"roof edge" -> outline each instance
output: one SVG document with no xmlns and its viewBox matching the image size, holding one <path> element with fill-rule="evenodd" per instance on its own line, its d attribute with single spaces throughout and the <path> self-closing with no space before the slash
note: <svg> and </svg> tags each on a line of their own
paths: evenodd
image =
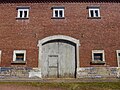
<svg viewBox="0 0 120 90">
<path fill-rule="evenodd" d="M 0 0 L 0 3 L 120 3 L 120 0 Z"/>
</svg>

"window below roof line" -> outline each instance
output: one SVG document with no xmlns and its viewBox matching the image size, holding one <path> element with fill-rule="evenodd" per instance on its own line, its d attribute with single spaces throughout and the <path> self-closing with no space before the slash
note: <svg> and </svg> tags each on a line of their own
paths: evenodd
<svg viewBox="0 0 120 90">
<path fill-rule="evenodd" d="M 52 7 L 53 13 L 53 14 L 52 18 L 57 19 L 63 19 L 64 17 L 64 7 Z"/>
<path fill-rule="evenodd" d="M 20 19 L 28 19 L 29 17 L 29 7 L 25 6 L 27 7 L 23 6 L 19 6 L 18 8 L 17 6 L 17 17 L 15 18 Z"/>
<path fill-rule="evenodd" d="M 91 19 L 101 19 L 100 12 L 100 8 L 99 7 L 91 6 L 86 8 L 88 9 L 88 11 L 89 15 L 88 13 L 88 18 Z"/>
</svg>

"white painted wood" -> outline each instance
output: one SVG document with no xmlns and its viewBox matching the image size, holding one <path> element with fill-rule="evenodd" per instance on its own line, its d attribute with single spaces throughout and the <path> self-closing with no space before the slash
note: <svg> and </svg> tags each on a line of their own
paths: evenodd
<svg viewBox="0 0 120 90">
<path fill-rule="evenodd" d="M 50 42 L 43 45 L 43 55 L 42 55 L 43 57 L 42 64 L 43 62 L 42 67 L 42 76 L 45 77 L 62 77 L 60 78 L 66 77 L 64 78 L 69 77 L 75 77 L 75 73 L 76 69 L 75 64 L 75 45 L 73 45 L 70 43 L 67 42 L 69 41 L 63 41 L 63 40 L 61 41 L 57 40 L 59 41 Z"/>
<path fill-rule="evenodd" d="M 59 75 L 58 68 L 58 55 L 49 55 L 51 56 L 47 56 L 49 57 L 48 62 L 48 77 L 51 77 L 58 78 L 58 73 Z"/>
<path fill-rule="evenodd" d="M 43 59 L 46 57 L 43 58 L 43 51 L 45 50 L 43 50 L 45 46 L 43 44 L 49 41 L 54 40 L 61 40 L 59 39 L 69 41 L 75 44 L 76 48 L 75 52 L 76 54 L 76 62 L 77 66 L 75 67 L 77 67 L 76 73 L 76 77 L 78 72 L 77 71 L 79 71 L 80 66 L 80 62 L 78 61 L 80 61 L 79 56 L 79 48 L 80 44 L 79 40 L 76 39 L 68 36 L 62 35 L 53 35 L 55 36 L 50 36 L 38 41 L 38 45 L 37 46 L 39 47 L 39 51 L 38 64 L 38 68 L 42 70 L 43 67 L 44 65 Z M 44 71 L 44 68 L 43 71 L 45 72 L 40 71 L 43 73 L 45 74 L 43 75 L 42 73 L 42 77 L 45 77 L 46 73 L 46 71 Z"/>
<path fill-rule="evenodd" d="M 42 53 L 43 51 L 42 56 L 42 63 L 41 61 L 42 65 L 41 63 L 42 67 L 41 65 L 42 69 L 41 67 L 42 75 L 43 77 L 47 77 L 48 75 L 48 64 L 49 56 L 52 55 L 58 55 L 58 43 L 52 42 L 48 43 L 44 45 L 43 44 L 42 51 L 43 49 Z"/>
<path fill-rule="evenodd" d="M 60 54 L 59 62 L 61 67 L 60 68 L 60 77 L 67 77 L 65 78 L 70 77 L 75 77 L 75 46 L 70 44 L 70 43 L 63 42 L 59 42 L 59 56 Z"/>
</svg>

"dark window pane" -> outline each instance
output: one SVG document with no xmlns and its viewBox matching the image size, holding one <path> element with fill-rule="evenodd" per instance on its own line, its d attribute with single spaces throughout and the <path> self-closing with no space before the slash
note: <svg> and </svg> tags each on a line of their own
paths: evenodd
<svg viewBox="0 0 120 90">
<path fill-rule="evenodd" d="M 98 10 L 95 10 L 95 14 L 97 18 L 98 16 Z"/>
<path fill-rule="evenodd" d="M 62 17 L 63 17 L 63 11 L 61 11 L 63 10 L 59 11 L 59 16 Z"/>
<path fill-rule="evenodd" d="M 23 13 L 23 11 L 20 11 L 20 17 L 22 17 Z"/>
<path fill-rule="evenodd" d="M 94 60 L 104 61 L 103 60 L 103 56 L 102 55 L 104 54 L 100 53 L 94 53 Z"/>
<path fill-rule="evenodd" d="M 118 56 L 120 56 L 120 53 L 118 53 Z"/>
<path fill-rule="evenodd" d="M 90 12 L 91 17 L 94 17 L 94 13 L 92 9 Z"/>
<path fill-rule="evenodd" d="M 58 17 L 58 11 L 55 11 L 55 17 Z"/>
<path fill-rule="evenodd" d="M 26 19 L 27 15 L 27 11 L 24 11 L 24 16 Z"/>
<path fill-rule="evenodd" d="M 24 61 L 24 53 L 18 53 L 20 54 L 16 54 L 16 61 Z"/>
</svg>

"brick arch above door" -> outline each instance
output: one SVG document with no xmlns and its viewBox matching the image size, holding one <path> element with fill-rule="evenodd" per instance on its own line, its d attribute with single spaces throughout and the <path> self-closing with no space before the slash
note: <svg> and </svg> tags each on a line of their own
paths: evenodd
<svg viewBox="0 0 120 90">
<path fill-rule="evenodd" d="M 76 54 L 77 58 L 76 56 L 77 62 L 77 68 L 81 67 L 80 66 L 79 61 L 79 51 L 80 41 L 72 37 L 63 35 L 52 35 L 54 36 L 50 36 L 42 39 L 38 41 L 39 53 L 38 66 L 38 68 L 42 68 L 41 67 L 42 62 L 41 64 L 42 54 L 42 46 L 43 44 L 52 40 L 64 40 L 69 41 L 75 44 L 76 46 Z"/>
</svg>

